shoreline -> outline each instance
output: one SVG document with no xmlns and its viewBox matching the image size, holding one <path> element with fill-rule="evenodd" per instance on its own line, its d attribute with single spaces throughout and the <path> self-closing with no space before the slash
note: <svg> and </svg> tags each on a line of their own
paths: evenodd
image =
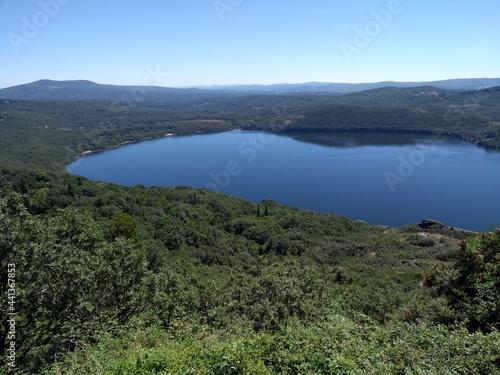
<svg viewBox="0 0 500 375">
<path fill-rule="evenodd" d="M 474 140 L 461 135 L 447 132 L 442 132 L 438 133 L 427 130 L 408 130 L 404 129 L 396 130 L 387 129 L 389 130 L 379 129 L 375 130 L 371 129 L 306 129 L 296 129 L 292 130 L 282 129 L 280 131 L 276 131 L 276 129 L 262 129 L 261 127 L 253 128 L 241 129 L 241 127 L 233 127 L 235 128 L 219 131 L 198 131 L 190 133 L 177 134 L 173 133 L 167 133 L 161 136 L 155 137 L 148 137 L 136 140 L 128 141 L 124 141 L 118 144 L 95 150 L 86 150 L 79 153 L 74 159 L 69 162 L 66 166 L 76 161 L 81 157 L 96 153 L 110 150 L 130 144 L 143 142 L 152 140 L 156 140 L 168 137 L 177 137 L 188 136 L 198 134 L 206 134 L 230 131 L 238 130 L 243 131 L 258 131 L 269 132 L 277 135 L 281 134 L 285 135 L 296 132 L 302 132 L 306 133 L 311 132 L 325 132 L 329 133 L 340 132 L 361 132 L 366 131 L 394 133 L 421 133 L 436 137 L 444 137 L 442 136 L 452 137 L 485 149 L 491 151 L 496 151 L 500 152 L 500 149 L 495 147 L 482 144 L 480 140 Z"/>
<path fill-rule="evenodd" d="M 96 153 L 102 152 L 114 149 L 123 146 L 130 144 L 144 142 L 144 141 L 160 139 L 163 138 L 168 137 L 179 136 L 173 133 L 168 133 L 160 137 L 148 137 L 143 139 L 132 141 L 124 141 L 116 145 L 110 146 L 105 148 L 94 150 L 87 150 L 82 152 L 78 154 L 77 158 L 72 161 L 68 164 L 67 163 L 66 167 L 70 164 L 76 161 L 81 157 Z"/>
<path fill-rule="evenodd" d="M 131 141 L 125 141 L 113 146 L 101 150 L 95 151 L 88 150 L 80 155 L 84 156 L 88 155 L 94 152 L 101 152 L 105 151 L 125 145 L 149 140 L 160 139 L 177 135 L 173 133 L 164 133 L 159 137 L 147 137 L 147 139 Z M 394 221 L 390 224 L 386 222 L 381 224 L 376 222 L 369 223 L 372 225 L 377 225 L 388 226 L 396 228 L 407 225 L 415 224 L 412 219 L 408 221 L 400 222 Z M 474 232 L 482 229 L 477 227 L 472 226 L 472 228 L 466 225 L 465 224 L 462 228 L 458 223 L 455 228 L 449 228 L 454 229 L 462 231 L 469 231 Z M 79 174 L 74 172 L 78 169 L 77 164 L 72 165 L 70 164 L 66 166 L 66 172 L 70 174 Z M 206 134 L 214 133 L 212 132 L 191 132 L 193 133 L 185 134 L 186 136 L 191 135 L 203 133 Z M 322 211 L 324 212 L 319 211 L 318 213 L 326 213 L 333 214 L 336 216 L 340 216 L 336 213 L 331 211 Z M 462 140 L 463 144 L 473 145 L 473 143 Z M 331 134 L 336 132 L 330 131 L 325 131 L 325 134 L 329 133 Z M 172 186 L 164 185 L 164 187 L 174 187 L 172 184 Z M 439 223 L 435 220 L 428 220 L 437 223 Z M 357 221 L 355 217 L 350 220 Z M 440 224 L 444 227 L 448 227 L 449 226 Z M 197 186 L 199 187 L 194 187 L 195 189 L 203 186 Z M 413 219 L 418 219 L 418 217 L 414 217 Z M 408 224 L 411 220 L 412 223 Z M 276 133 L 280 134 L 281 132 Z M 144 146 L 147 148 L 148 146 Z"/>
</svg>

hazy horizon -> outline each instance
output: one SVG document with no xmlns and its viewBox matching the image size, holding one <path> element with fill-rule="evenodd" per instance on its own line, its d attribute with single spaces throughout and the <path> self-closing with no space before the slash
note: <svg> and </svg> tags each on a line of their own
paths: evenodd
<svg viewBox="0 0 500 375">
<path fill-rule="evenodd" d="M 186 89 L 193 88 L 203 88 L 231 86 L 264 86 L 262 87 L 281 85 L 296 85 L 319 84 L 337 84 L 342 85 L 373 84 L 389 82 L 398 83 L 419 83 L 426 84 L 424 83 L 458 80 L 490 80 L 500 79 L 500 77 L 462 77 L 458 78 L 452 78 L 441 80 L 441 79 L 430 81 L 397 81 L 389 80 L 385 81 L 363 82 L 328 82 L 324 81 L 322 82 L 318 81 L 296 82 L 279 82 L 266 84 L 252 83 L 216 84 L 179 86 L 161 86 L 151 85 L 151 87 L 172 88 Z M 142 86 L 140 85 L 128 85 L 126 84 L 122 85 L 103 82 L 96 82 L 91 80 L 81 79 L 57 80 L 46 78 L 42 78 L 34 81 L 21 83 L 13 86 L 0 87 L 0 89 L 4 89 L 19 86 L 26 85 L 41 81 L 68 82 L 86 81 L 101 85 L 124 86 Z"/>
<path fill-rule="evenodd" d="M 182 87 L 245 84 L 272 84 L 286 82 L 322 82 L 367 83 L 388 81 L 407 82 L 423 82 L 470 77 L 500 77 L 500 32 L 496 19 L 500 11 L 500 0 L 481 0 L 474 2 L 445 0 L 437 3 L 429 0 L 376 0 L 347 3 L 337 0 L 309 3 L 297 0 L 277 0 L 271 3 L 260 0 L 174 0 L 170 1 L 152 0 L 146 3 L 133 0 L 125 3 L 117 1 L 99 2 L 92 0 L 81 2 L 69 0 L 41 0 L 30 2 L 0 0 L 0 87 L 11 87 L 45 78 L 55 80 L 83 79 L 105 84 L 124 85 L 153 85 L 167 87 Z"/>
</svg>

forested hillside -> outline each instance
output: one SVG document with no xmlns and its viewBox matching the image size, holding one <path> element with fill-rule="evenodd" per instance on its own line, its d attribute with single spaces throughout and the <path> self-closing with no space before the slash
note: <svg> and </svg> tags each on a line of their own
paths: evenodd
<svg viewBox="0 0 500 375">
<path fill-rule="evenodd" d="M 218 96 L 230 97 L 236 95 L 262 94 L 266 95 L 285 94 L 299 95 L 304 94 L 315 94 L 338 95 L 386 87 L 409 88 L 424 86 L 430 86 L 446 90 L 479 90 L 500 85 L 500 78 L 478 78 L 474 79 L 456 79 L 428 82 L 393 82 L 389 81 L 373 83 L 342 83 L 314 82 L 294 84 L 250 85 L 224 85 L 202 86 L 187 88 L 174 88 L 154 86 L 121 86 L 101 84 L 83 80 L 66 81 L 42 80 L 7 88 L 0 89 L 0 99 L 12 99 L 28 101 L 55 101 L 68 100 L 77 101 L 84 100 L 112 102 L 126 98 L 132 99 L 130 94 L 134 91 L 136 97 L 142 98 L 146 91 L 149 101 L 166 104 L 176 103 L 177 105 L 197 102 Z M 164 78 L 164 73 L 152 70 L 148 71 L 152 78 L 159 78 L 157 82 Z"/>
<path fill-rule="evenodd" d="M 444 368 L 459 373 L 497 373 L 499 363 L 498 302 L 498 264 L 500 233 L 477 236 L 460 230 L 439 229 L 425 230 L 416 225 L 400 228 L 379 227 L 334 216 L 282 207 L 270 201 L 254 204 L 201 189 L 125 187 L 93 182 L 79 177 L 43 172 L 2 171 L 2 198 L 0 212 L 0 244 L 2 251 L 2 281 L 9 264 L 15 264 L 16 292 L 16 354 L 18 367 L 29 373 L 52 368 L 48 373 L 184 373 L 190 369 L 196 373 L 316 373 L 347 372 L 396 373 L 401 371 L 439 374 Z M 454 277 L 466 277 L 479 291 L 468 297 L 454 287 Z M 481 255 L 481 263 L 471 269 L 465 259 Z M 2 307 L 5 317 L 7 286 L 3 282 Z M 5 319 L 2 323 L 2 338 L 10 329 Z M 449 268 L 456 261 L 458 268 Z"/>
<path fill-rule="evenodd" d="M 275 132 L 323 130 L 425 131 L 430 133 L 452 135 L 491 148 L 500 149 L 500 91 L 498 87 L 481 91 L 465 92 L 446 91 L 433 88 L 385 88 L 337 97 L 321 95 L 256 95 L 216 96 L 210 101 L 198 105 L 170 102 L 164 105 L 145 101 L 141 102 L 60 101 L 54 102 L 30 102 L 11 100 L 0 100 L 0 164 L 7 166 L 30 166 L 61 170 L 69 163 L 87 151 L 98 151 L 125 143 L 160 137 L 170 134 L 178 135 L 235 129 L 264 130 Z"/>
<path fill-rule="evenodd" d="M 475 233 L 449 228 L 438 223 L 391 228 L 283 206 L 268 200 L 256 204 L 203 189 L 124 186 L 96 182 L 66 173 L 64 165 L 83 153 L 172 133 L 177 135 L 242 128 L 274 131 L 328 129 L 422 130 L 456 135 L 498 148 L 499 142 L 495 106 L 488 111 L 426 107 L 422 108 L 336 104 L 330 96 L 252 96 L 227 99 L 219 98 L 204 106 L 182 106 L 145 103 L 132 105 L 100 102 L 44 102 L 0 101 L 0 199 L 1 347 L 0 370 L 7 374 L 374 374 L 500 374 L 500 266 L 500 232 Z"/>
</svg>

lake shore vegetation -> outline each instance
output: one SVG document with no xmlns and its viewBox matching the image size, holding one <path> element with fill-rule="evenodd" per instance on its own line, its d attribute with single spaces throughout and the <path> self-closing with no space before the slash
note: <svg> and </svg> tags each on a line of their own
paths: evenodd
<svg viewBox="0 0 500 375">
<path fill-rule="evenodd" d="M 493 148 L 500 148 L 498 106 L 492 105 L 499 90 L 493 90 L 475 107 L 457 93 L 440 93 L 449 105 L 438 104 L 424 95 L 408 97 L 420 100 L 418 106 L 394 105 L 340 103 L 335 97 L 283 96 L 249 96 L 216 100 L 209 106 L 142 104 L 115 110 L 106 102 L 39 102 L 0 100 L 0 242 L 1 304 L 0 343 L 3 355 L 15 342 L 15 371 L 5 354 L 0 358 L 0 370 L 7 374 L 336 374 L 500 374 L 500 267 L 500 231 L 494 225 L 489 232 L 475 233 L 445 226 L 424 227 L 414 223 L 398 228 L 373 225 L 333 215 L 300 210 L 268 200 L 256 203 L 202 189 L 131 186 L 93 181 L 66 173 L 65 165 L 87 152 L 163 136 L 242 129 L 274 131 L 371 129 L 379 131 L 425 131 L 456 136 Z M 15 314 L 15 330 L 6 318 L 11 305 Z M 9 294 L 15 275 L 15 299 Z"/>
</svg>

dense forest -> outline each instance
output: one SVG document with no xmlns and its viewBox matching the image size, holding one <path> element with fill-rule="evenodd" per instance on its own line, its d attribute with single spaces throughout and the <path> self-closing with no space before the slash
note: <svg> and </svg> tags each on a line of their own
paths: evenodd
<svg viewBox="0 0 500 375">
<path fill-rule="evenodd" d="M 0 164 L 7 166 L 41 166 L 45 168 L 62 170 L 64 166 L 87 151 L 95 151 L 117 146 L 123 143 L 161 137 L 168 133 L 180 135 L 202 132 L 213 132 L 233 129 L 264 130 L 275 132 L 325 130 L 425 131 L 430 133 L 452 135 L 491 148 L 500 149 L 500 87 L 480 91 L 460 92 L 425 87 L 421 88 L 387 88 L 371 90 L 342 96 L 314 95 L 242 95 L 201 97 L 203 100 L 186 101 L 168 100 L 164 103 L 142 101 L 138 102 L 64 101 L 33 102 L 14 100 L 0 100 Z"/>
<path fill-rule="evenodd" d="M 423 108 L 335 103 L 340 97 L 319 96 L 244 96 L 216 98 L 208 105 L 142 103 L 133 106 L 90 101 L 48 102 L 0 101 L 0 197 L 1 351 L 0 368 L 3 373 L 35 374 L 500 374 L 500 232 L 493 226 L 490 232 L 474 233 L 439 225 L 410 224 L 400 228 L 377 226 L 332 215 L 303 211 L 267 200 L 256 204 L 204 189 L 125 186 L 92 181 L 66 173 L 64 165 L 84 153 L 172 133 L 179 135 L 241 128 L 275 131 L 322 129 L 420 130 L 451 134 L 493 147 L 500 146 L 497 111 L 491 102 L 494 89 L 484 102 L 473 104 L 448 92 L 453 108 L 427 105 Z"/>
</svg>

